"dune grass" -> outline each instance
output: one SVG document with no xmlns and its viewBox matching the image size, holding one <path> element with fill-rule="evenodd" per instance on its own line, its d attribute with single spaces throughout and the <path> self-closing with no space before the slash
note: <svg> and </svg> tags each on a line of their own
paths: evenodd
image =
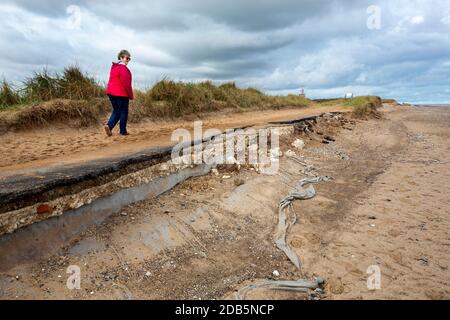
<svg viewBox="0 0 450 320">
<path fill-rule="evenodd" d="M 0 91 L 0 131 L 41 127 L 55 122 L 66 123 L 71 126 L 78 127 L 84 127 L 100 123 L 107 115 L 110 110 L 109 101 L 106 96 L 105 89 L 92 78 L 82 72 L 78 66 L 65 68 L 62 74 L 51 75 L 45 70 L 36 73 L 24 81 L 22 87 L 16 90 L 8 83 L 4 81 Z M 268 109 L 277 109 L 285 107 L 306 107 L 310 105 L 311 101 L 303 97 L 293 95 L 287 96 L 269 96 L 253 88 L 239 88 L 233 82 L 216 85 L 209 81 L 196 83 L 188 82 L 179 82 L 163 79 L 147 91 L 135 90 L 135 100 L 131 101 L 129 117 L 131 122 L 136 122 L 146 118 L 174 118 L 217 111 L 232 111 L 237 112 L 249 110 Z"/>
<path fill-rule="evenodd" d="M 62 74 L 51 74 L 45 70 L 37 73 L 25 80 L 21 88 L 16 89 L 4 80 L 0 89 L 0 131 L 23 129 L 40 127 L 56 123 L 63 123 L 73 127 L 84 127 L 98 124 L 105 120 L 111 108 L 104 88 L 93 78 L 82 72 L 78 66 L 71 66 L 63 70 Z M 295 95 L 279 96 L 270 96 L 254 88 L 238 88 L 234 82 L 230 82 L 217 85 L 209 81 L 195 83 L 191 82 L 179 82 L 163 79 L 147 90 L 135 90 L 135 100 L 131 101 L 129 116 L 130 122 L 137 122 L 145 118 L 158 119 L 176 118 L 185 116 L 198 115 L 210 112 L 241 112 L 253 110 L 278 109 L 288 107 L 295 107 L 300 108 L 315 105 L 341 105 L 352 107 L 355 115 L 360 116 L 371 114 L 376 114 L 376 108 L 381 105 L 381 99 L 377 97 L 357 97 L 349 100 L 339 99 L 331 99 L 314 102 L 302 96 Z"/>
<path fill-rule="evenodd" d="M 87 100 L 100 97 L 104 97 L 105 93 L 105 89 L 98 84 L 95 80 L 82 72 L 78 66 L 71 66 L 64 69 L 61 75 L 57 73 L 52 75 L 45 69 L 40 72 L 35 72 L 32 76 L 25 80 L 19 89 L 15 89 L 4 79 L 0 91 L 0 110 L 20 109 L 25 106 L 31 106 L 35 104 L 58 99 L 83 100 Z"/>
<path fill-rule="evenodd" d="M 340 105 L 346 107 L 351 108 L 353 113 L 354 117 L 360 118 L 371 117 L 379 118 L 380 114 L 377 109 L 382 106 L 382 98 L 375 96 L 359 96 L 349 99 L 345 99 L 341 98 L 337 99 L 323 99 L 315 100 L 316 104 L 324 106 L 329 106 Z"/>
<path fill-rule="evenodd" d="M 88 99 L 100 97 L 105 95 L 105 89 L 100 86 L 95 80 L 82 72 L 78 66 L 71 66 L 64 69 L 62 75 L 59 74 L 51 75 L 45 69 L 41 72 L 37 72 L 31 77 L 26 80 L 21 90 L 22 96 L 22 103 L 36 103 L 48 101 L 55 99 L 88 100 Z"/>
<path fill-rule="evenodd" d="M 306 107 L 310 105 L 311 101 L 303 97 L 297 96 L 268 96 L 256 89 L 252 88 L 239 88 L 233 82 L 216 85 L 209 81 L 197 83 L 176 82 L 165 79 L 157 83 L 149 90 L 145 92 L 137 92 L 136 99 L 132 103 L 136 108 L 133 110 L 140 111 L 139 116 L 168 117 L 172 118 L 186 115 L 225 110 L 244 111 L 248 110 L 290 107 Z"/>
<path fill-rule="evenodd" d="M 398 104 L 398 101 L 394 99 L 384 98 L 382 99 L 382 103 L 391 104 Z"/>
<path fill-rule="evenodd" d="M 353 108 L 352 112 L 355 117 L 361 118 L 368 117 L 372 117 L 379 118 L 380 114 L 377 109 L 382 106 L 382 101 L 380 97 L 374 96 L 362 96 L 346 100 L 342 105 Z"/>
</svg>

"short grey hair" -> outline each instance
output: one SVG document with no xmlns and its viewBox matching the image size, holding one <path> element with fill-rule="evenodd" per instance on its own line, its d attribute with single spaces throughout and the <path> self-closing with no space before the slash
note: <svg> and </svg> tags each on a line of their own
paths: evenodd
<svg viewBox="0 0 450 320">
<path fill-rule="evenodd" d="M 121 50 L 118 54 L 118 60 L 119 60 L 123 57 L 131 57 L 131 53 L 130 55 L 129 51 L 125 50 Z"/>
</svg>

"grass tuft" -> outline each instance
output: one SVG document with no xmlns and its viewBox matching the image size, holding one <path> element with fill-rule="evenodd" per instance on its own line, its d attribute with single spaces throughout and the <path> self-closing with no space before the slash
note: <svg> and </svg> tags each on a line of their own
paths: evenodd
<svg viewBox="0 0 450 320">
<path fill-rule="evenodd" d="M 83 73 L 78 66 L 71 66 L 66 68 L 65 68 L 62 75 L 57 74 L 52 75 L 45 69 L 40 72 L 35 72 L 33 76 L 27 79 L 24 83 L 22 90 L 22 100 L 28 103 L 32 103 L 49 101 L 53 99 L 63 99 L 84 100 L 103 96 L 105 94 L 105 90 L 92 78 Z"/>
<path fill-rule="evenodd" d="M 19 95 L 11 86 L 6 80 L 3 80 L 0 90 L 0 110 L 4 110 L 12 107 L 15 105 L 19 104 L 21 100 Z"/>
</svg>

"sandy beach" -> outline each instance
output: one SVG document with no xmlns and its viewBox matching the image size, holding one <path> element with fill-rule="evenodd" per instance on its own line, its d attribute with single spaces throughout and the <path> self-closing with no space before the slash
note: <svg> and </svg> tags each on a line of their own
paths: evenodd
<svg viewBox="0 0 450 320">
<path fill-rule="evenodd" d="M 161 196 L 128 206 L 101 225 L 79 235 L 75 240 L 63 245 L 57 254 L 21 265 L 0 273 L 0 299 L 206 299 L 235 298 L 239 289 L 261 279 L 294 279 L 320 277 L 325 280 L 324 291 L 314 297 L 322 299 L 450 299 L 449 247 L 450 207 L 450 162 L 448 158 L 450 147 L 450 108 L 426 108 L 386 105 L 381 109 L 382 119 L 358 120 L 344 127 L 321 121 L 316 129 L 333 137 L 334 143 L 324 144 L 308 136 L 292 136 L 281 141 L 281 148 L 284 153 L 293 148 L 291 142 L 300 137 L 305 140 L 305 149 L 296 151 L 320 174 L 334 177 L 332 181 L 316 185 L 317 195 L 312 200 L 294 202 L 297 221 L 288 234 L 287 241 L 294 249 L 303 264 L 299 271 L 273 243 L 273 234 L 277 219 L 277 204 L 304 175 L 304 167 L 283 155 L 278 174 L 271 176 L 260 175 L 248 168 L 237 170 L 219 167 L 219 173 L 187 180 Z M 248 293 L 246 299 L 307 299 L 312 297 L 303 293 L 257 289 Z M 81 290 L 68 290 L 66 268 L 71 265 L 80 265 L 82 275 Z M 368 271 L 371 266 L 378 266 L 381 278 L 380 289 L 367 287 Z M 2 159 L 2 173 L 16 165 L 22 153 L 9 147 L 12 156 Z M 41 160 L 43 164 L 54 156 L 66 156 L 55 149 L 46 156 L 22 160 L 26 163 Z"/>
</svg>

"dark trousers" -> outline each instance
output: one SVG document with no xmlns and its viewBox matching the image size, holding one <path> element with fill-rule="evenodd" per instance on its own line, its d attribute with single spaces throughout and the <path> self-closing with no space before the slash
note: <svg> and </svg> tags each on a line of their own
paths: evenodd
<svg viewBox="0 0 450 320">
<path fill-rule="evenodd" d="M 124 97 L 108 95 L 111 102 L 113 109 L 112 113 L 109 120 L 107 124 L 111 130 L 115 127 L 120 120 L 120 134 L 127 134 L 127 129 L 126 129 L 128 117 L 129 101 L 129 97 Z"/>
</svg>

